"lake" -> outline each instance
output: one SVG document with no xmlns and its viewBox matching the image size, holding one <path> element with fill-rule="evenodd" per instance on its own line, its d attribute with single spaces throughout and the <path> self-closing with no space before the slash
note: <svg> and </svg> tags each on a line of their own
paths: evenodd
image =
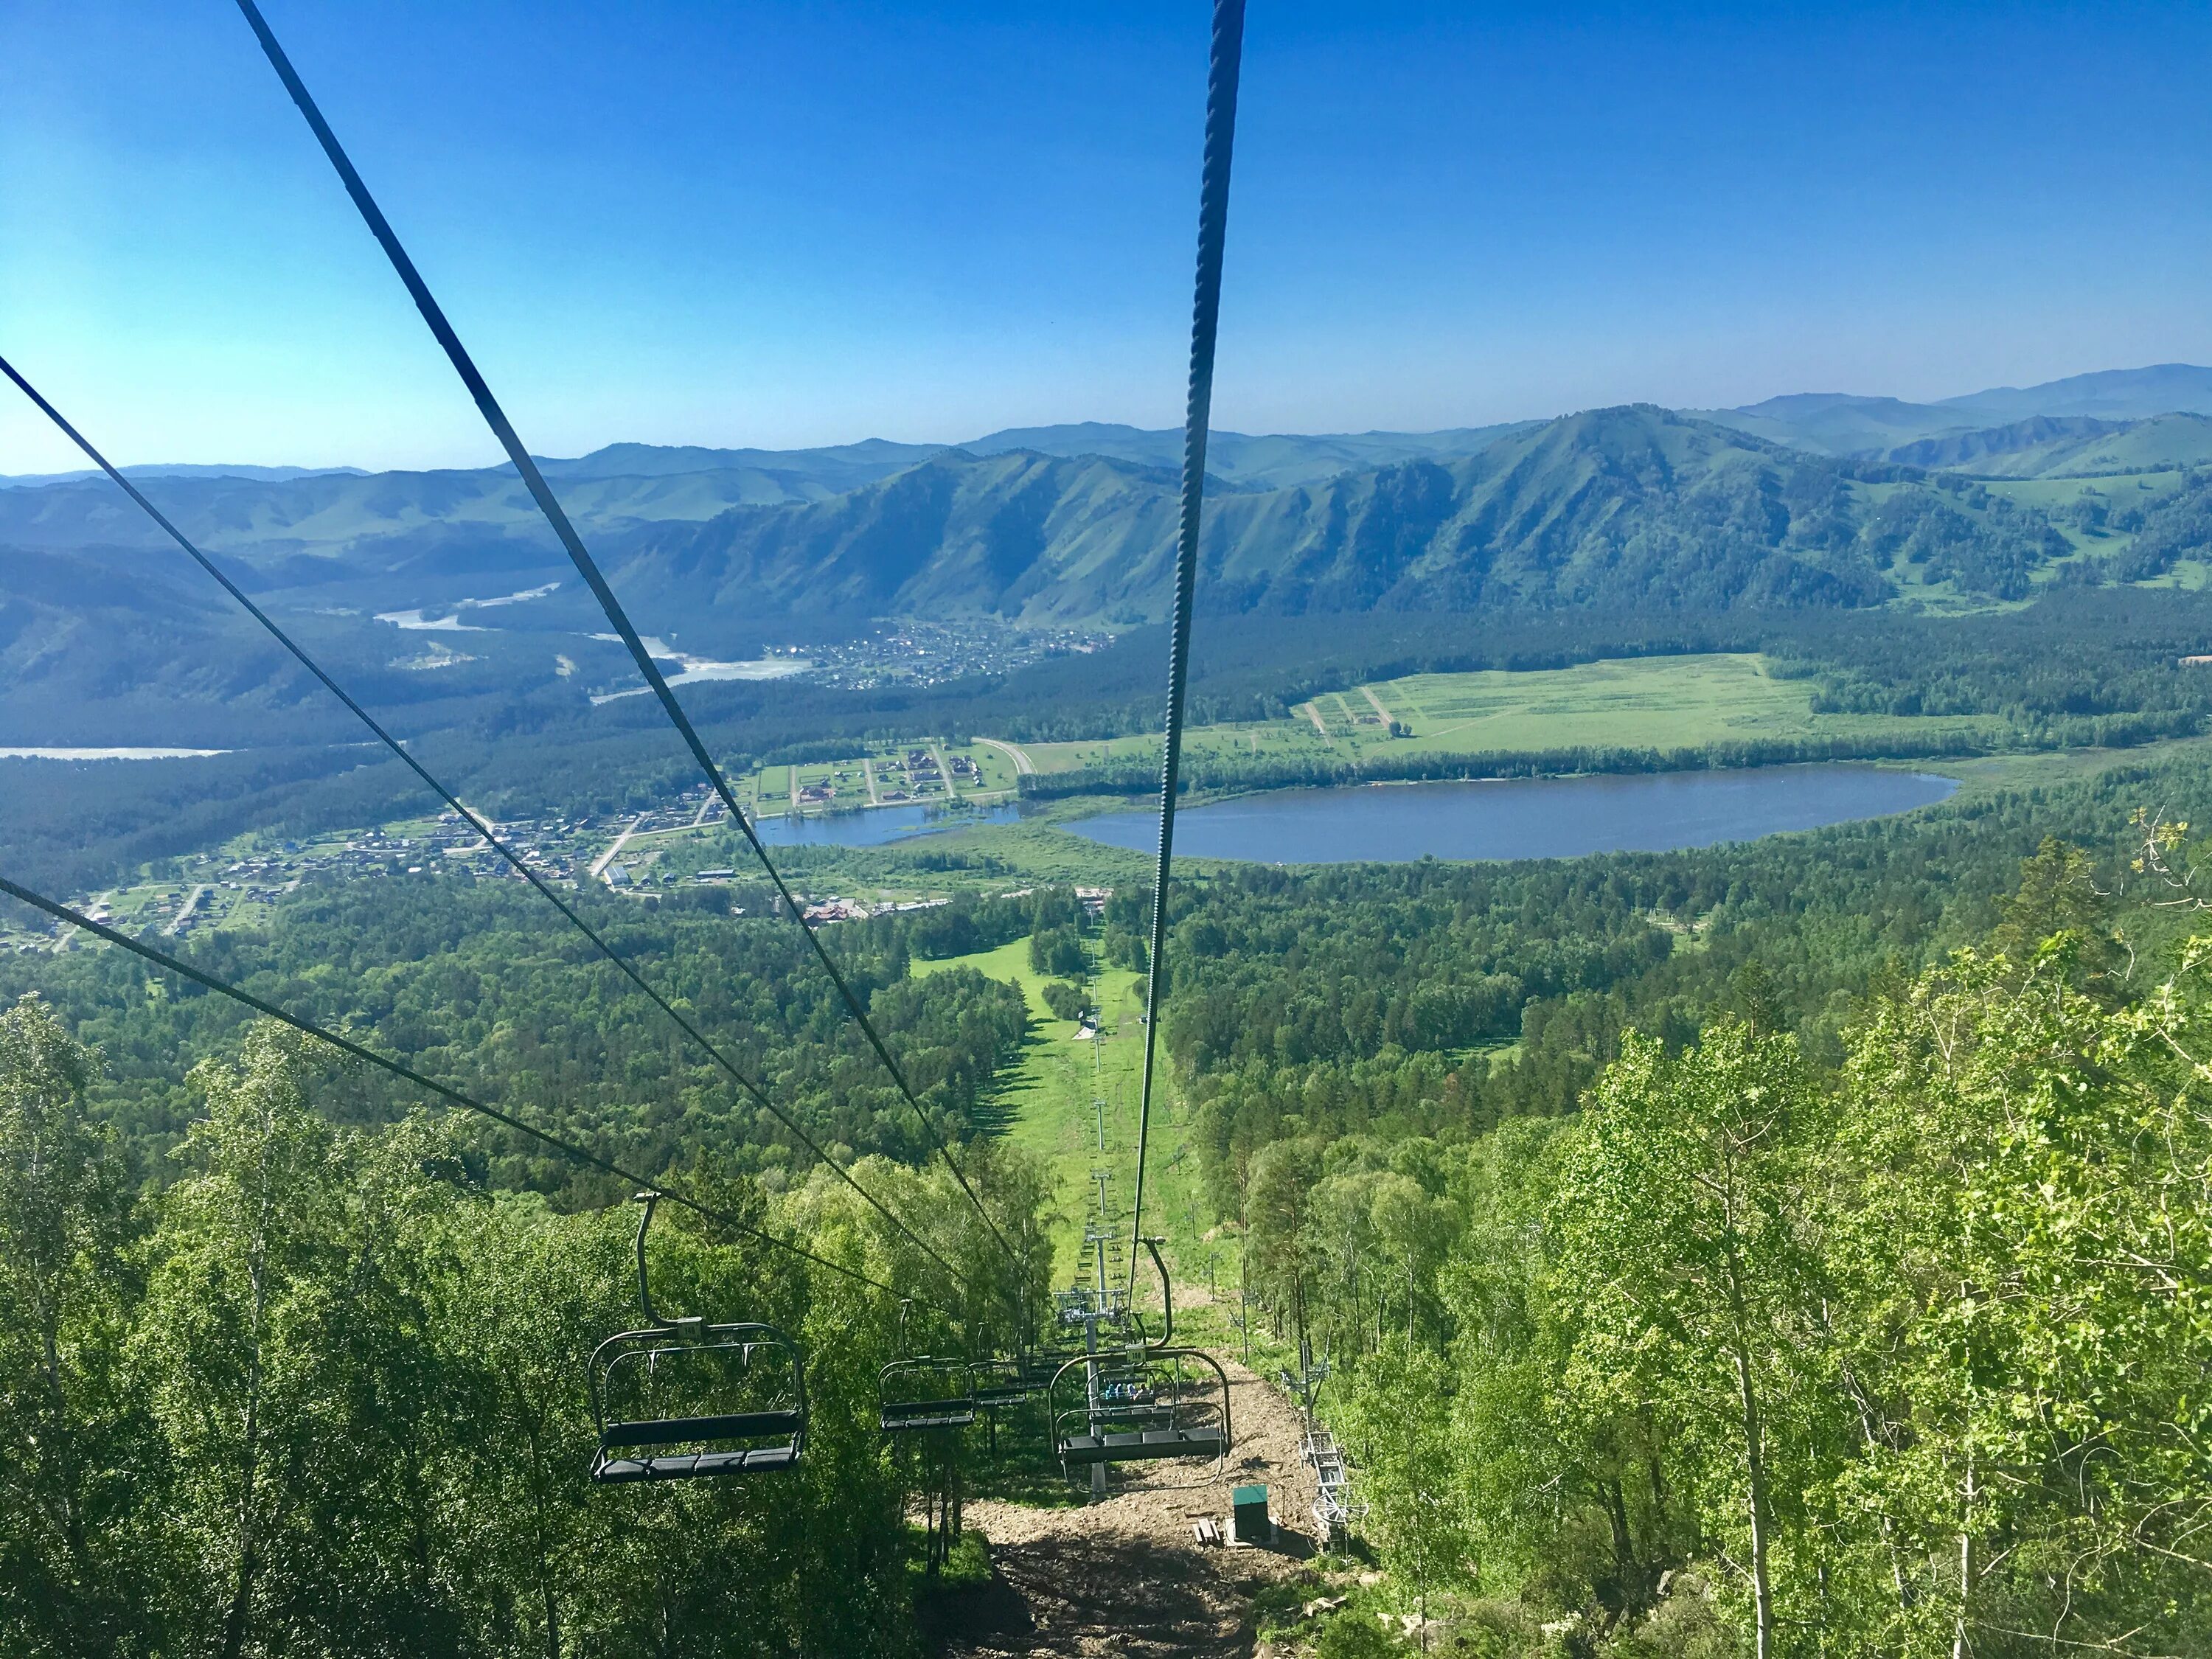
<svg viewBox="0 0 2212 1659">
<path fill-rule="evenodd" d="M 980 809 L 948 811 L 941 806 L 921 804 L 869 808 L 855 811 L 792 819 L 786 816 L 758 817 L 753 821 L 762 841 L 770 846 L 807 845 L 873 846 L 921 836 L 990 823 L 1013 822 L 1019 817 L 1018 806 L 1010 803 Z"/>
<path fill-rule="evenodd" d="M 1175 851 L 1195 857 L 1291 863 L 1417 860 L 1512 860 L 1701 847 L 1898 813 L 1942 800 L 1958 787 L 1954 780 L 1931 775 L 1842 763 L 1754 769 L 1285 790 L 1179 810 Z M 1152 853 L 1158 846 L 1158 813 L 1153 811 L 1110 813 L 1067 824 L 1073 832 L 1113 846 Z"/>
</svg>

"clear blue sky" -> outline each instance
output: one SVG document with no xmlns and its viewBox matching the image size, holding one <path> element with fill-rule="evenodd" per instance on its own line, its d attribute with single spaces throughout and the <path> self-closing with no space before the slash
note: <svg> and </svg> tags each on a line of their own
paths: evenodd
<svg viewBox="0 0 2212 1659">
<path fill-rule="evenodd" d="M 1246 431 L 1437 428 L 1639 398 L 1693 406 L 1814 389 L 1931 397 L 2159 360 L 2212 361 L 2212 9 L 2200 5 L 1506 6 L 1252 0 L 1216 419 Z M 572 454 L 613 440 L 787 446 L 878 436 L 951 441 L 1011 424 L 1095 418 L 1165 426 L 1180 418 L 1206 24 L 1205 3 L 575 3 L 571 0 L 265 0 L 268 14 L 534 449 Z M 9 0 L 0 6 L 0 346 L 121 459 L 430 465 L 488 462 L 490 442 L 228 0 Z M 0 472 L 74 464 L 13 394 L 0 402 Z"/>
</svg>

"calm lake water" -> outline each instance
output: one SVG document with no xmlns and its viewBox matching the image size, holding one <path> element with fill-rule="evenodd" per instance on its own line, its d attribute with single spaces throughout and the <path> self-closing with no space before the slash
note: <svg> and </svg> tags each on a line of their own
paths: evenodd
<svg viewBox="0 0 2212 1659">
<path fill-rule="evenodd" d="M 1190 856 L 1288 863 L 1417 860 L 1511 860 L 1700 847 L 1893 814 L 1942 800 L 1958 787 L 1953 779 L 1851 763 L 1727 770 L 1307 789 L 1273 792 L 1182 810 L 1176 818 L 1176 851 Z M 1115 846 L 1150 852 L 1157 848 L 1157 811 L 1132 811 L 1097 816 L 1066 826 L 1075 832 Z"/>
<path fill-rule="evenodd" d="M 951 811 L 927 805 L 879 807 L 828 816 L 803 817 L 796 822 L 781 815 L 755 820 L 762 842 L 769 845 L 818 844 L 864 847 L 981 824 L 1012 822 L 1018 817 L 1018 808 L 1011 803 L 976 810 Z"/>
</svg>

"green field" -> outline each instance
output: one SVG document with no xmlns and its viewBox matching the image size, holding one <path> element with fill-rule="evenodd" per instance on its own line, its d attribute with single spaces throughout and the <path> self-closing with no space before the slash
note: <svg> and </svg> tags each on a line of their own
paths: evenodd
<svg viewBox="0 0 2212 1659">
<path fill-rule="evenodd" d="M 1996 735 L 2003 726 L 1995 716 L 1944 719 L 1814 714 L 1812 681 L 1775 678 L 1754 653 L 1607 659 L 1553 671 L 1492 671 L 1424 675 L 1328 692 L 1297 705 L 1285 720 L 1194 727 L 1185 739 L 1194 754 L 1361 758 L 1376 753 L 1531 751 L 1586 746 L 1673 750 L 1734 741 L 1835 737 L 1868 741 L 1893 733 L 1902 740 L 1963 730 Z M 1041 774 L 1156 756 L 1159 739 L 1148 734 L 1102 741 L 1025 745 L 1025 751 Z"/>
</svg>

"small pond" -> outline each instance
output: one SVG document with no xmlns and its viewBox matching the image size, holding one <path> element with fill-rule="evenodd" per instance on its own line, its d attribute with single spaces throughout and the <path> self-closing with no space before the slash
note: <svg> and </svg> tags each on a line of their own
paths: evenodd
<svg viewBox="0 0 2212 1659">
<path fill-rule="evenodd" d="M 1897 813 L 1942 800 L 1958 787 L 1953 778 L 1857 763 L 1838 763 L 1733 769 L 1284 790 L 1185 808 L 1177 813 L 1175 851 L 1188 856 L 1285 863 L 1417 860 L 1515 860 L 1701 847 Z M 1157 811 L 1105 813 L 1065 827 L 1109 845 L 1150 852 L 1157 848 Z"/>
</svg>

